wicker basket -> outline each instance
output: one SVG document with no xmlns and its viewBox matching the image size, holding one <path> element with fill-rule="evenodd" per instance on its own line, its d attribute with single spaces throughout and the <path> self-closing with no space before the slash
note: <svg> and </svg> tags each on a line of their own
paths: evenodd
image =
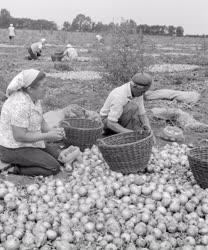
<svg viewBox="0 0 208 250">
<path fill-rule="evenodd" d="M 198 184 L 199 185 L 203 188 L 208 188 L 208 147 L 206 146 L 202 146 L 204 147 L 197 147 L 192 149 L 188 152 L 188 156 L 189 164 L 195 179 Z"/>
<path fill-rule="evenodd" d="M 63 57 L 63 52 L 56 52 L 52 55 L 51 56 L 52 61 L 61 61 Z"/>
<path fill-rule="evenodd" d="M 61 125 L 65 128 L 66 138 L 68 142 L 68 147 L 69 145 L 78 146 L 82 151 L 86 148 L 91 148 L 96 142 L 96 140 L 102 136 L 103 128 L 103 126 L 101 122 L 93 121 L 88 119 L 74 118 L 70 118 L 64 121 L 63 121 Z"/>
<path fill-rule="evenodd" d="M 125 174 L 133 173 L 142 172 L 144 171 L 149 161 L 153 144 L 153 134 L 147 134 L 145 131 L 141 134 L 137 132 L 130 132 L 126 133 L 122 133 L 110 136 L 103 139 L 98 139 L 98 146 L 105 160 L 111 169 L 112 170 L 117 172 L 121 172 Z"/>
</svg>

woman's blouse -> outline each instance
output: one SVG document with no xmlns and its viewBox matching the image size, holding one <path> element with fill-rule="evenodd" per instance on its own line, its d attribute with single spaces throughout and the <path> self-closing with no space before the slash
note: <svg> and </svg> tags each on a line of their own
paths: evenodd
<svg viewBox="0 0 208 250">
<path fill-rule="evenodd" d="M 43 119 L 43 114 L 42 107 L 40 101 L 34 104 L 32 100 L 28 94 L 22 91 L 17 91 L 8 98 L 2 106 L 0 122 L 0 145 L 9 148 L 31 147 L 40 148 L 45 148 L 45 144 L 44 141 L 30 142 L 32 143 L 24 142 L 19 142 L 14 139 L 13 133 L 12 126 L 16 126 L 18 127 L 25 128 L 31 132 L 41 132 L 41 126 Z"/>
</svg>

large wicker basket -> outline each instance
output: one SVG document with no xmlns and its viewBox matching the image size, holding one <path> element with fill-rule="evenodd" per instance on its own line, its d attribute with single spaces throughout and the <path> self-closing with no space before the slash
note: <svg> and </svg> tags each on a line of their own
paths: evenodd
<svg viewBox="0 0 208 250">
<path fill-rule="evenodd" d="M 68 147 L 70 145 L 78 146 L 82 151 L 86 148 L 91 148 L 96 142 L 96 140 L 102 136 L 103 128 L 103 126 L 101 122 L 93 121 L 89 119 L 73 118 L 71 118 L 64 121 L 63 121 L 61 125 L 65 128 L 66 138 L 68 143 Z"/>
<path fill-rule="evenodd" d="M 126 133 L 122 133 L 114 135 L 98 140 L 98 146 L 105 160 L 109 166 L 112 171 L 121 172 L 125 174 L 133 173 L 142 172 L 144 171 L 149 161 L 153 144 L 153 133 L 148 134 L 145 131 L 141 134 L 137 132 L 130 132 Z"/>
<path fill-rule="evenodd" d="M 189 149 L 188 156 L 189 164 L 195 179 L 198 184 L 199 185 L 203 188 L 208 188 L 208 147 L 206 146 L 202 146 L 204 147 L 197 147 L 190 150 Z"/>
</svg>

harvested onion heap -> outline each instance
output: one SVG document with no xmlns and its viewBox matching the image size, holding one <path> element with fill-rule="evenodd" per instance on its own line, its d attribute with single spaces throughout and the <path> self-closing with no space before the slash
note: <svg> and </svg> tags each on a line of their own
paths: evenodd
<svg viewBox="0 0 208 250">
<path fill-rule="evenodd" d="M 132 250 L 139 249 L 162 250 L 175 249 L 207 249 L 208 241 L 208 192 L 200 188 L 195 182 L 189 168 L 186 154 L 187 146 L 174 143 L 170 146 L 166 146 L 160 151 L 154 148 L 148 168 L 148 173 L 124 176 L 123 174 L 110 171 L 108 166 L 104 162 L 98 150 L 94 145 L 91 150 L 87 149 L 83 154 L 83 163 L 74 162 L 72 174 L 65 181 L 51 177 L 26 187 L 19 188 L 6 181 L 0 181 L 0 238 L 1 242 L 0 249 L 13 250 L 39 249 L 44 250 L 55 249 L 60 250 L 83 249 L 103 249 L 107 250 L 122 249 Z"/>
</svg>

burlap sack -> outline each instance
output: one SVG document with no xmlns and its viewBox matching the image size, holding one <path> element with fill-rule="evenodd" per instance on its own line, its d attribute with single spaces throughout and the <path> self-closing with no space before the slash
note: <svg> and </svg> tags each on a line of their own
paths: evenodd
<svg viewBox="0 0 208 250">
<path fill-rule="evenodd" d="M 181 109 L 167 108 L 155 108 L 151 109 L 152 112 L 154 117 L 159 119 L 172 121 L 172 123 L 177 125 L 179 127 L 184 129 L 182 130 L 189 130 L 197 132 L 204 132 L 208 131 L 208 125 L 204 123 L 202 123 L 194 119 L 194 117 L 186 112 L 182 111 Z"/>
<path fill-rule="evenodd" d="M 174 100 L 174 99 L 180 102 L 191 103 L 195 103 L 199 101 L 200 95 L 198 92 L 194 91 L 182 91 L 167 89 L 161 89 L 159 90 L 151 91 L 147 91 L 145 95 L 145 99 L 148 100 L 154 100 L 161 99 Z"/>
</svg>

